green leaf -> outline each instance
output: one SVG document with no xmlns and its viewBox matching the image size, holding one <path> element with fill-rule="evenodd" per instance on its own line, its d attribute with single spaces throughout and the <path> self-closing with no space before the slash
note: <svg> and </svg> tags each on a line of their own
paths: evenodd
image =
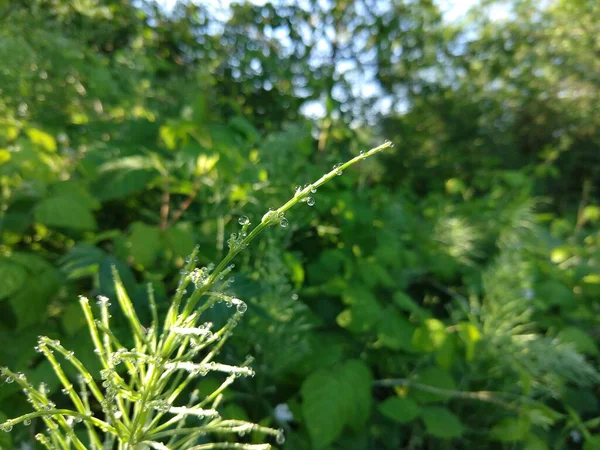
<svg viewBox="0 0 600 450">
<path fill-rule="evenodd" d="M 409 423 L 420 415 L 420 409 L 417 403 L 413 400 L 409 398 L 399 397 L 391 397 L 379 404 L 378 409 L 383 415 L 399 423 L 404 424 Z"/>
<path fill-rule="evenodd" d="M 349 408 L 347 412 L 347 424 L 356 431 L 362 430 L 370 417 L 372 404 L 372 376 L 369 367 L 363 362 L 359 360 L 348 360 L 341 368 L 338 375 L 338 379 L 348 385 L 352 391 L 353 395 L 349 397 Z"/>
<path fill-rule="evenodd" d="M 160 127 L 159 134 L 162 141 L 169 150 L 174 150 L 177 145 L 177 133 L 175 128 L 172 124 L 168 124 Z"/>
<path fill-rule="evenodd" d="M 145 267 L 150 266 L 154 261 L 161 246 L 161 230 L 157 227 L 147 225 L 141 222 L 133 222 L 130 227 L 130 232 L 127 241 L 127 246 L 135 264 Z"/>
<path fill-rule="evenodd" d="M 174 257 L 186 258 L 192 251 L 195 245 L 195 240 L 193 231 L 190 223 L 181 222 L 176 225 L 165 230 L 163 237 L 165 243 L 164 246 L 172 251 Z"/>
<path fill-rule="evenodd" d="M 35 219 L 39 222 L 51 227 L 58 227 L 69 228 L 79 230 L 90 230 L 96 228 L 96 221 L 90 209 L 84 204 L 79 203 L 72 198 L 66 197 L 54 197 L 41 201 L 36 207 L 34 213 Z"/>
<path fill-rule="evenodd" d="M 0 259 L 0 300 L 7 298 L 20 290 L 27 278 L 27 272 L 22 266 L 9 261 L 5 259 Z"/>
<path fill-rule="evenodd" d="M 86 326 L 86 322 L 85 317 L 82 312 L 79 303 L 72 303 L 65 308 L 61 313 L 60 318 L 62 326 L 65 331 L 67 335 L 71 336 L 75 334 L 81 329 Z"/>
<path fill-rule="evenodd" d="M 11 154 L 8 150 L 4 149 L 0 149 L 0 165 L 1 165 L 7 162 L 11 159 Z"/>
<path fill-rule="evenodd" d="M 50 152 L 54 152 L 57 150 L 57 146 L 56 141 L 53 136 L 41 130 L 33 128 L 29 128 L 26 132 L 29 138 L 33 144 L 42 148 Z"/>
<path fill-rule="evenodd" d="M 382 320 L 379 322 L 377 332 L 378 342 L 384 347 L 396 350 L 414 351 L 412 344 L 412 338 L 414 331 L 414 327 L 406 318 L 395 311 L 388 308 L 384 313 Z"/>
<path fill-rule="evenodd" d="M 371 391 L 372 378 L 369 369 L 361 360 L 350 360 L 341 366 L 326 370 L 320 370 L 311 374 L 304 382 L 301 389 L 303 399 L 302 406 L 302 412 L 308 432 L 315 448 L 322 449 L 338 438 L 346 424 L 356 431 L 363 428 L 370 415 L 372 398 Z"/>
<path fill-rule="evenodd" d="M 142 169 L 138 170 L 116 170 L 103 173 L 93 184 L 93 190 L 94 194 L 99 200 L 103 201 L 119 199 L 141 191 L 145 189 L 147 185 L 157 174 L 155 170 Z"/>
<path fill-rule="evenodd" d="M 12 448 L 12 441 L 11 434 L 9 433 L 4 432 L 0 432 L 0 450 L 8 450 Z M 2 423 L 8 419 L 9 417 L 1 411 L 0 412 L 0 423 Z"/>
<path fill-rule="evenodd" d="M 346 421 L 346 416 L 341 399 L 352 395 L 352 389 L 341 384 L 331 372 L 323 370 L 312 374 L 302 384 L 301 392 L 303 398 L 302 409 L 304 420 L 308 431 L 315 448 L 320 449 L 325 447 L 334 441 L 341 433 Z"/>
<path fill-rule="evenodd" d="M 464 432 L 464 427 L 459 418 L 448 409 L 444 407 L 427 407 L 422 410 L 421 417 L 425 425 L 427 433 L 433 436 L 446 439 L 460 437 Z"/>
<path fill-rule="evenodd" d="M 542 301 L 544 306 L 548 305 L 569 306 L 573 304 L 573 291 L 559 281 L 550 279 L 541 283 L 536 286 L 536 297 Z"/>
<path fill-rule="evenodd" d="M 412 338 L 412 345 L 418 350 L 429 353 L 438 350 L 444 343 L 446 339 L 446 327 L 444 323 L 437 319 L 426 319 L 422 325 L 414 331 Z"/>
<path fill-rule="evenodd" d="M 578 352 L 589 355 L 598 355 L 598 348 L 591 336 L 581 329 L 576 327 L 567 327 L 560 331 L 557 336 L 557 340 L 564 344 L 571 344 Z"/>
<path fill-rule="evenodd" d="M 359 288 L 354 289 L 350 288 L 344 293 L 343 298 L 344 302 L 350 305 L 350 308 L 343 311 L 338 316 L 336 320 L 338 325 L 355 333 L 363 333 L 369 331 L 381 319 L 383 310 L 373 295 L 369 291 Z"/>
<path fill-rule="evenodd" d="M 481 335 L 477 327 L 472 324 L 468 323 L 459 323 L 457 326 L 459 336 L 463 342 L 465 346 L 465 357 L 467 361 L 471 361 L 474 359 L 477 342 L 481 339 Z"/>
<path fill-rule="evenodd" d="M 204 154 L 200 154 L 197 158 L 194 173 L 195 176 L 200 176 L 208 174 L 215 166 L 219 160 L 219 154 L 214 154 L 210 155 Z"/>
<path fill-rule="evenodd" d="M 395 304 L 402 310 L 408 312 L 413 313 L 419 316 L 422 316 L 426 314 L 425 310 L 418 305 L 414 300 L 402 291 L 398 291 L 393 294 L 392 299 Z"/>
<path fill-rule="evenodd" d="M 456 390 L 456 386 L 454 380 L 448 372 L 442 369 L 435 367 L 431 367 L 423 370 L 416 377 L 415 381 L 420 384 L 444 390 L 452 391 Z M 413 387 L 410 395 L 416 398 L 421 403 L 428 403 L 445 401 L 450 398 L 450 395 L 430 392 Z"/>
<path fill-rule="evenodd" d="M 583 450 L 598 450 L 599 447 L 600 449 L 600 434 L 596 435 L 589 436 L 591 437 L 585 441 L 583 448 Z"/>
<path fill-rule="evenodd" d="M 60 286 L 60 282 L 56 271 L 54 269 L 30 275 L 30 279 L 35 279 L 35 283 L 27 283 L 9 299 L 14 313 L 17 318 L 18 329 L 23 329 L 28 326 L 40 323 L 47 319 L 47 306 L 50 301 Z"/>
<path fill-rule="evenodd" d="M 523 440 L 529 432 L 530 426 L 530 422 L 521 418 L 511 418 L 513 417 L 503 419 L 493 426 L 490 432 L 490 437 L 495 440 L 503 442 L 511 442 Z"/>
<path fill-rule="evenodd" d="M 529 434 L 525 440 L 523 450 L 549 450 L 548 445 L 541 438 L 534 434 Z"/>
</svg>

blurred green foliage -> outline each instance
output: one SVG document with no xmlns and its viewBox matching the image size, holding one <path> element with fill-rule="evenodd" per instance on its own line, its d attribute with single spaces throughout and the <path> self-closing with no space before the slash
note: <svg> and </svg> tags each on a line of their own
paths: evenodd
<svg viewBox="0 0 600 450">
<path fill-rule="evenodd" d="M 290 214 L 290 226 L 263 237 L 238 260 L 232 290 L 249 302 L 248 315 L 222 358 L 238 364 L 248 352 L 255 356 L 256 378 L 239 383 L 224 405 L 228 415 L 286 429 L 287 449 L 597 449 L 600 445 L 599 363 L 600 233 L 600 4 L 594 0 L 483 1 L 461 22 L 447 22 L 436 3 L 426 0 L 355 0 L 234 4 L 229 15 L 215 14 L 211 7 L 181 1 L 170 11 L 148 1 L 105 0 L 14 0 L 0 11 L 0 364 L 27 372 L 31 381 L 53 383 L 49 368 L 33 351 L 38 334 L 59 338 L 86 363 L 94 361 L 76 295 L 114 295 L 110 267 L 115 264 L 142 317 L 149 318 L 145 284 L 153 282 L 161 310 L 189 251 L 199 242 L 201 265 L 221 258 L 242 214 L 254 219 L 339 161 L 389 137 L 397 146 L 377 161 L 368 161 L 315 194 L 316 205 Z M 27 410 L 13 384 L 0 388 L 0 420 Z M 1 449 L 32 439 L 26 428 L 0 436 Z M 323 107 L 317 119 L 307 119 L 315 110 L 315 102 Z M 214 321 L 225 314 L 215 307 Z"/>
</svg>

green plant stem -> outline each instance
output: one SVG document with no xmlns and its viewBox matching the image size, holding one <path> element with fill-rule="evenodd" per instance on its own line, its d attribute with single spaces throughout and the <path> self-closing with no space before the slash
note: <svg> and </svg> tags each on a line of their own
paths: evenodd
<svg viewBox="0 0 600 450">
<path fill-rule="evenodd" d="M 206 283 L 201 287 L 196 289 L 188 301 L 182 314 L 183 321 L 191 314 L 195 307 L 202 297 L 213 285 L 219 278 L 223 271 L 237 255 L 245 248 L 266 228 L 279 222 L 285 213 L 295 205 L 306 198 L 316 189 L 342 173 L 346 169 L 357 163 L 386 149 L 394 145 L 389 141 L 368 151 L 363 153 L 336 167 L 313 183 L 296 192 L 294 196 L 283 205 L 276 210 L 271 210 L 264 215 L 260 223 L 234 248 L 223 258 L 209 277 Z M 168 357 L 172 351 L 172 346 L 175 339 L 174 334 L 168 330 L 168 336 L 164 342 L 162 349 L 162 353 L 163 357 Z"/>
</svg>

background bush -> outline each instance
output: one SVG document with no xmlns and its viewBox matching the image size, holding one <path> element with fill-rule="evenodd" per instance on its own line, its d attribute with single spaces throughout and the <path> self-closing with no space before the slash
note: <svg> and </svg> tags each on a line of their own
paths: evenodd
<svg viewBox="0 0 600 450">
<path fill-rule="evenodd" d="M 164 313 L 186 257 L 198 242 L 200 265 L 220 260 L 242 214 L 257 222 L 264 212 L 341 161 L 388 138 L 396 143 L 392 152 L 364 163 L 314 194 L 315 204 L 289 213 L 289 225 L 261 238 L 236 264 L 236 273 L 229 289 L 248 301 L 248 314 L 220 358 L 235 365 L 252 353 L 257 377 L 239 382 L 225 402 L 223 415 L 285 429 L 288 449 L 596 449 L 600 444 L 600 420 L 598 359 L 600 274 L 599 192 L 600 168 L 600 5 L 594 1 L 483 1 L 460 20 L 450 21 L 438 3 L 424 0 L 240 3 L 225 12 L 183 1 L 171 9 L 145 1 L 99 0 L 17 0 L 0 10 L 0 363 L 27 373 L 32 384 L 45 381 L 60 406 L 60 388 L 33 348 L 40 333 L 59 339 L 87 364 L 95 364 L 77 295 L 115 297 L 110 266 L 115 265 L 143 320 L 150 321 L 145 283 L 153 282 L 159 309 Z M 0 388 L 0 420 L 28 410 L 14 383 Z M 0 448 L 12 448 L 31 441 L 36 422 L 0 436 Z M 195 387 L 210 392 L 216 382 L 207 376 Z M 219 321 L 227 311 L 216 308 L 210 312 Z"/>
</svg>

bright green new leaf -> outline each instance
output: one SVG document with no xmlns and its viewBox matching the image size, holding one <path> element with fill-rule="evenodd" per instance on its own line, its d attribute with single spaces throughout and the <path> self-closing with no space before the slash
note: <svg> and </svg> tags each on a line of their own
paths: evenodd
<svg viewBox="0 0 600 450">
<path fill-rule="evenodd" d="M 219 159 L 219 155 L 215 154 L 211 155 L 202 154 L 198 156 L 194 173 L 197 176 L 205 175 L 213 169 L 217 163 Z"/>
<path fill-rule="evenodd" d="M 428 407 L 422 409 L 421 417 L 425 425 L 427 433 L 436 437 L 447 439 L 460 437 L 464 433 L 465 429 L 459 418 L 448 409 L 444 407 Z"/>
<path fill-rule="evenodd" d="M 11 154 L 8 150 L 4 149 L 0 149 L 0 165 L 5 163 L 11 159 Z"/>
<path fill-rule="evenodd" d="M 446 339 L 446 328 L 443 322 L 437 319 L 426 319 L 420 327 L 416 329 L 412 337 L 412 343 L 415 348 L 421 351 L 429 353 L 435 351 L 441 347 Z"/>
<path fill-rule="evenodd" d="M 420 413 L 420 409 L 417 403 L 413 400 L 409 398 L 397 397 L 390 397 L 378 405 L 378 410 L 385 416 L 399 423 L 403 424 L 408 423 L 418 417 Z"/>
<path fill-rule="evenodd" d="M 57 146 L 56 141 L 53 136 L 41 130 L 33 128 L 29 128 L 26 132 L 28 136 L 33 144 L 42 148 L 50 152 L 54 152 L 57 150 Z"/>
<path fill-rule="evenodd" d="M 475 356 L 475 351 L 477 343 L 481 338 L 481 334 L 476 326 L 472 324 L 464 322 L 466 323 L 459 323 L 457 326 L 458 334 L 465 346 L 465 356 L 467 361 L 472 361 Z"/>
</svg>

